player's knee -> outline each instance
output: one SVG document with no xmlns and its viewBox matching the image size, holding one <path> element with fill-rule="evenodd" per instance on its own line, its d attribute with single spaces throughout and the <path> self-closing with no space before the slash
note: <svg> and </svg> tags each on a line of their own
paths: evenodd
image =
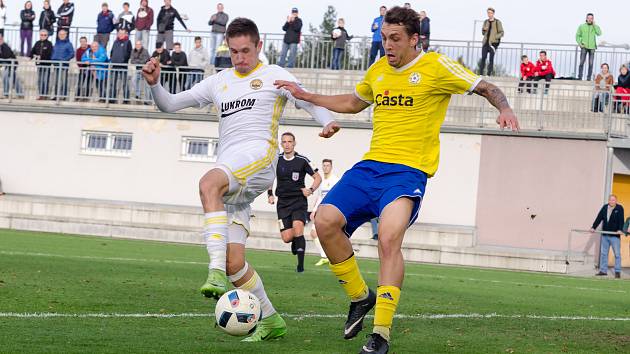
<svg viewBox="0 0 630 354">
<path fill-rule="evenodd" d="M 281 237 L 283 241 L 283 242 L 288 243 L 292 242 L 294 238 L 294 236 L 291 230 L 286 230 L 282 232 L 281 233 Z"/>
<path fill-rule="evenodd" d="M 237 273 L 242 270 L 245 265 L 245 262 L 243 258 L 237 257 L 239 258 L 230 258 L 227 260 L 226 267 L 226 271 L 227 275 L 233 275 Z"/>
<path fill-rule="evenodd" d="M 317 235 L 320 239 L 324 239 L 331 235 L 335 234 L 336 231 L 343 227 L 343 219 L 338 217 L 332 213 L 321 211 L 323 212 L 318 212 L 315 218 L 315 226 L 317 230 Z"/>
<path fill-rule="evenodd" d="M 397 235 L 387 232 L 378 233 L 380 234 L 378 240 L 380 252 L 384 257 L 391 256 L 397 254 L 401 251 L 401 246 Z"/>
<path fill-rule="evenodd" d="M 203 176 L 199 182 L 199 192 L 201 196 L 211 198 L 222 198 L 224 193 L 225 193 L 224 188 L 220 183 L 210 176 Z"/>
</svg>

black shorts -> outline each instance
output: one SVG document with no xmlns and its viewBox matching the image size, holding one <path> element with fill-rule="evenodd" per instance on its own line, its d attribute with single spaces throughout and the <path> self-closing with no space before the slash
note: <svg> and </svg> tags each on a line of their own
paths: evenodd
<svg viewBox="0 0 630 354">
<path fill-rule="evenodd" d="M 306 197 L 278 198 L 277 208 L 277 211 L 280 229 L 280 231 L 284 231 L 293 227 L 293 221 L 299 220 L 304 224 L 306 224 L 308 204 Z"/>
</svg>

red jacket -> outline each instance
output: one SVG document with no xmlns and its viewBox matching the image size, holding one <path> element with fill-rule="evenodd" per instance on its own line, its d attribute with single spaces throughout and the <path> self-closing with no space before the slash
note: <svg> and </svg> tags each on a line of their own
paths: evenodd
<svg viewBox="0 0 630 354">
<path fill-rule="evenodd" d="M 526 63 L 528 64 L 521 63 L 520 68 L 521 76 L 522 80 L 525 80 L 529 78 L 534 76 L 536 66 L 531 62 Z"/>
<path fill-rule="evenodd" d="M 536 76 L 545 76 L 549 74 L 552 74 L 554 78 L 555 76 L 555 72 L 553 68 L 552 63 L 549 59 L 545 60 L 544 62 L 539 59 L 538 61 L 537 59 L 535 70 Z"/>
</svg>

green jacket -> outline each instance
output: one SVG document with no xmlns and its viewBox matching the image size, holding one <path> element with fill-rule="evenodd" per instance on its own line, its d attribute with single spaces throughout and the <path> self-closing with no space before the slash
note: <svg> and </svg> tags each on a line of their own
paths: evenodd
<svg viewBox="0 0 630 354">
<path fill-rule="evenodd" d="M 490 31 L 490 33 L 488 33 L 490 26 L 490 20 L 485 20 L 483 24 L 482 31 L 483 36 L 484 36 L 483 40 L 483 44 L 490 43 L 488 44 L 497 46 L 500 42 L 500 41 L 504 34 L 504 30 L 501 21 L 495 18 L 494 22 Z"/>
<path fill-rule="evenodd" d="M 576 35 L 576 41 L 579 46 L 588 49 L 596 49 L 597 47 L 596 37 L 602 34 L 600 27 L 595 24 L 591 25 L 584 23 L 578 27 Z"/>
</svg>

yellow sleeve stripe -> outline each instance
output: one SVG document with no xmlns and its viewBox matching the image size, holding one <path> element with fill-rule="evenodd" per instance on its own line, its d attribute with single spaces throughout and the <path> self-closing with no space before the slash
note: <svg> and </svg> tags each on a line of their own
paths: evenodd
<svg viewBox="0 0 630 354">
<path fill-rule="evenodd" d="M 357 98 L 371 105 L 372 103 L 373 105 L 373 100 L 370 98 L 364 98 L 355 88 L 354 94 Z"/>
<path fill-rule="evenodd" d="M 460 64 L 445 56 L 441 56 L 438 60 L 439 63 L 443 65 L 446 69 L 456 76 L 472 85 L 477 80 L 476 76 L 466 71 Z"/>
</svg>

